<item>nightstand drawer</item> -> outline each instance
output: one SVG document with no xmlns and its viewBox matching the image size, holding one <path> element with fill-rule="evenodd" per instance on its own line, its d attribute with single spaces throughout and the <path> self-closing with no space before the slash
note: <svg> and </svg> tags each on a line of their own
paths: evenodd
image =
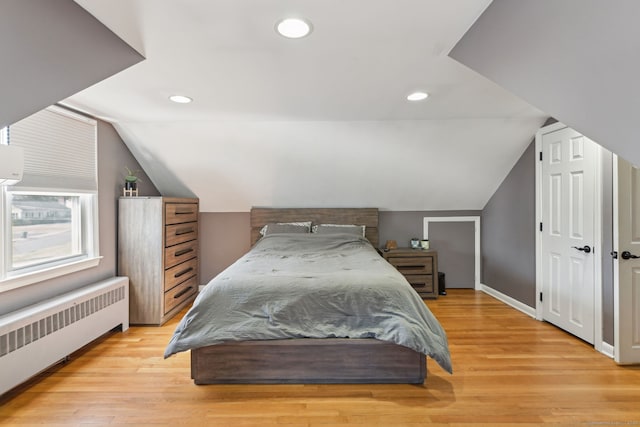
<svg viewBox="0 0 640 427">
<path fill-rule="evenodd" d="M 434 250 L 418 250 L 410 248 L 400 248 L 382 252 L 382 256 L 404 276 L 418 294 L 423 298 L 438 298 L 437 290 L 438 284 L 438 280 L 436 275 L 438 271 L 437 252 Z"/>
<path fill-rule="evenodd" d="M 420 292 L 433 292 L 433 275 L 414 275 L 410 274 L 405 276 L 406 280 L 417 290 Z"/>
<path fill-rule="evenodd" d="M 164 287 L 165 291 L 170 289 L 174 287 L 180 283 L 193 276 L 197 275 L 198 261 L 199 259 L 195 258 L 190 260 L 183 263 L 177 265 L 171 268 L 166 270 L 164 274 L 165 283 Z"/>
<path fill-rule="evenodd" d="M 169 225 L 165 226 L 165 246 L 168 247 L 181 243 L 197 239 L 198 231 L 198 224 L 195 222 L 181 224 Z"/>
<path fill-rule="evenodd" d="M 398 271 L 404 275 L 411 274 L 430 274 L 431 272 L 431 268 L 427 268 L 426 266 L 402 266 L 394 265 Z"/>
<path fill-rule="evenodd" d="M 165 206 L 165 225 L 189 222 L 193 222 L 197 220 L 198 212 L 198 205 L 189 203 L 167 203 Z"/>
<path fill-rule="evenodd" d="M 197 277 L 193 277 L 178 286 L 165 293 L 164 300 L 164 304 L 165 314 L 167 313 L 184 301 L 186 300 L 197 291 L 198 285 L 197 281 Z"/>
<path fill-rule="evenodd" d="M 408 257 L 404 258 L 395 257 L 391 257 L 387 260 L 402 273 L 405 274 L 430 274 L 433 272 L 432 261 L 430 257 L 418 257 L 412 258 Z"/>
<path fill-rule="evenodd" d="M 170 247 L 165 249 L 165 268 L 169 268 L 195 257 L 197 257 L 198 253 L 198 240 L 193 240 L 188 242 L 187 242 Z"/>
</svg>

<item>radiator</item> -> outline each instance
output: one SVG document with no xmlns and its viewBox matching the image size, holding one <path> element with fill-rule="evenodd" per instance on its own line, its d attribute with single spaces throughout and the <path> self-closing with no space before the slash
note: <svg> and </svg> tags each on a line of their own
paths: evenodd
<svg viewBox="0 0 640 427">
<path fill-rule="evenodd" d="M 121 325 L 123 331 L 129 328 L 129 282 L 127 277 L 114 277 L 4 315 L 0 317 L 0 394 L 4 393 L 61 360 L 80 348 L 112 329 Z"/>
</svg>

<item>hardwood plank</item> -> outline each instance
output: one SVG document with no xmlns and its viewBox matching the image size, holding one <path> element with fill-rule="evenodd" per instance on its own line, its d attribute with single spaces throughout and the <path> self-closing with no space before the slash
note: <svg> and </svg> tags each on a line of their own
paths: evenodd
<svg viewBox="0 0 640 427">
<path fill-rule="evenodd" d="M 132 326 L 126 333 L 113 332 L 72 355 L 69 362 L 56 366 L 0 398 L 0 425 L 33 425 L 70 426 L 84 423 L 101 425 L 272 426 L 324 426 L 329 425 L 398 426 L 440 425 L 444 426 L 549 425 L 640 425 L 640 367 L 620 367 L 587 344 L 548 324 L 536 321 L 481 292 L 450 289 L 446 297 L 425 301 L 447 330 L 453 359 L 454 375 L 447 374 L 430 360 L 428 364 L 428 375 L 424 385 L 388 384 L 368 384 L 217 385 L 195 386 L 190 378 L 189 354 L 183 353 L 165 360 L 161 355 L 180 317 L 176 317 L 161 327 Z"/>
</svg>

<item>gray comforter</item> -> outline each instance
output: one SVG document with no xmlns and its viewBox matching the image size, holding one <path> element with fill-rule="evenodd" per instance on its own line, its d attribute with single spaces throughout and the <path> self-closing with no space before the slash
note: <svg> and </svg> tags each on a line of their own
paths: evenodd
<svg viewBox="0 0 640 427">
<path fill-rule="evenodd" d="M 165 357 L 185 350 L 231 341 L 301 338 L 373 338 L 405 346 L 431 357 L 446 371 L 452 372 L 446 334 L 442 327 L 404 277 L 380 256 L 366 239 L 354 235 L 340 234 L 275 234 L 264 237 L 245 255 L 209 282 L 179 324 L 165 351 Z"/>
</svg>

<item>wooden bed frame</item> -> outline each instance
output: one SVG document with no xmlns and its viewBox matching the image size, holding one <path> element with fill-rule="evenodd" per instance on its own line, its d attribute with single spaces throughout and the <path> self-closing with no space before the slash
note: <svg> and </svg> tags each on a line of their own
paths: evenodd
<svg viewBox="0 0 640 427">
<path fill-rule="evenodd" d="M 373 339 L 294 339 L 234 342 L 203 347 L 191 350 L 191 376 L 196 384 L 275 383 L 405 383 L 422 384 L 426 376 L 426 360 L 424 355 L 406 347 Z M 366 226 L 366 236 L 372 243 L 374 247 L 378 247 L 378 210 L 374 208 L 303 208 L 299 209 L 253 208 L 251 212 L 251 244 L 260 238 L 259 231 L 266 223 L 312 221 L 316 224 L 354 224 Z"/>
</svg>

